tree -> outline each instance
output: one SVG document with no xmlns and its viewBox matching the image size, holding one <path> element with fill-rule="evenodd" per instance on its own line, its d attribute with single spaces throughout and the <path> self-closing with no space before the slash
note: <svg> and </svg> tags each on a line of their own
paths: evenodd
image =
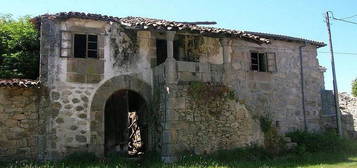
<svg viewBox="0 0 357 168">
<path fill-rule="evenodd" d="M 22 17 L 18 19 L 13 19 L 11 15 L 0 16 L 0 78 L 21 78 L 34 79 L 38 78 L 39 70 L 39 50 L 40 46 L 39 39 L 39 34 L 32 23 L 30 21 L 30 17 Z"/>
<path fill-rule="evenodd" d="M 352 95 L 356 97 L 357 97 L 357 77 L 356 79 L 352 81 Z"/>
</svg>

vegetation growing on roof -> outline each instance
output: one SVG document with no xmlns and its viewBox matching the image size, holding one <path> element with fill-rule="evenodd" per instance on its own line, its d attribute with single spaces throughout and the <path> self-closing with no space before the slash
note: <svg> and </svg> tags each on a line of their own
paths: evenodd
<svg viewBox="0 0 357 168">
<path fill-rule="evenodd" d="M 22 17 L 18 19 L 14 19 L 11 15 L 2 15 L 0 18 L 0 78 L 22 78 L 35 79 L 38 77 L 39 67 L 39 52 L 40 48 L 39 35 L 38 31 L 34 27 L 34 26 L 30 21 L 30 17 Z"/>
</svg>

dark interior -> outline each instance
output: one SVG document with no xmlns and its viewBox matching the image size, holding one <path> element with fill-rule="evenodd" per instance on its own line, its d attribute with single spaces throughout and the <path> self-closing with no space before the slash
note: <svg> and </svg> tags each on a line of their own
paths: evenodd
<svg viewBox="0 0 357 168">
<path fill-rule="evenodd" d="M 139 94 L 133 91 L 127 90 L 121 90 L 116 92 L 107 100 L 105 108 L 105 154 L 114 153 L 134 155 L 141 154 L 145 151 L 145 147 L 147 136 L 147 126 L 143 123 L 144 114 L 147 109 L 145 101 Z M 130 112 L 136 112 L 137 116 L 137 121 L 135 128 L 139 129 L 140 135 L 140 140 L 129 138 L 133 133 L 133 129 L 129 127 L 134 124 L 130 122 L 133 121 L 129 117 Z M 132 143 L 135 141 L 140 141 L 139 147 L 133 147 Z"/>
<path fill-rule="evenodd" d="M 86 39 L 86 35 L 82 34 L 75 34 L 74 37 L 74 57 L 77 58 L 85 58 L 86 56 L 86 43 L 87 43 Z"/>
</svg>

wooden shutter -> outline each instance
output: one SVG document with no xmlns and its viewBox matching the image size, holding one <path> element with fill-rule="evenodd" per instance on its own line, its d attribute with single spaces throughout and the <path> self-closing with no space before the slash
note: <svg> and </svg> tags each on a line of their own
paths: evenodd
<svg viewBox="0 0 357 168">
<path fill-rule="evenodd" d="M 276 53 L 267 53 L 267 57 L 268 71 L 271 72 L 277 72 L 276 56 Z"/>
<path fill-rule="evenodd" d="M 72 33 L 68 31 L 61 31 L 61 41 L 60 56 L 63 57 L 71 57 L 72 55 L 72 48 L 73 42 L 72 43 L 73 36 L 72 38 Z"/>
<path fill-rule="evenodd" d="M 99 59 L 103 59 L 104 57 L 104 47 L 105 41 L 104 43 L 105 39 L 105 35 L 103 34 L 99 34 L 98 37 L 98 57 Z"/>
</svg>

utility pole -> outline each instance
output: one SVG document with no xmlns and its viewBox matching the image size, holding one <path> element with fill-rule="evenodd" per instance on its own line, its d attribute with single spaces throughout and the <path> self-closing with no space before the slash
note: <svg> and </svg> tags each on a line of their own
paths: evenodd
<svg viewBox="0 0 357 168">
<path fill-rule="evenodd" d="M 329 36 L 329 41 L 331 56 L 331 62 L 333 78 L 333 85 L 334 93 L 335 105 L 336 115 L 336 119 L 338 134 L 339 136 L 343 136 L 342 130 L 341 119 L 341 115 L 339 107 L 339 103 L 338 92 L 336 76 L 335 68 L 334 55 L 332 41 L 330 25 L 330 20 L 329 12 L 331 11 L 327 11 L 326 14 L 326 20 L 327 28 Z"/>
</svg>

